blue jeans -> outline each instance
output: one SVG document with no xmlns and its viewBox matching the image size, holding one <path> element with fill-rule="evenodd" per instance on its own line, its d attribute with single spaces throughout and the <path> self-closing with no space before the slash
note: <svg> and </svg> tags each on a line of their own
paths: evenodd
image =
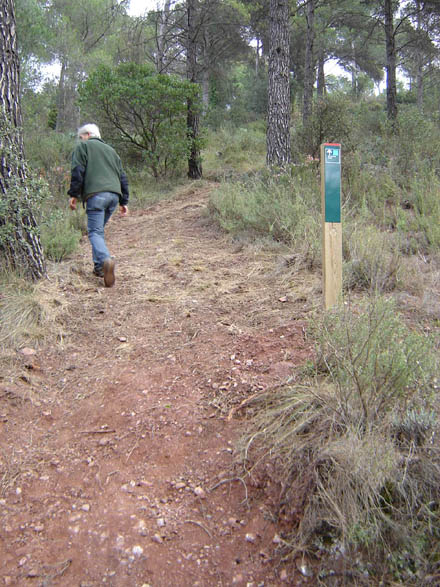
<svg viewBox="0 0 440 587">
<path fill-rule="evenodd" d="M 113 213 L 117 207 L 119 202 L 119 198 L 118 194 L 107 192 L 100 192 L 89 198 L 86 203 L 88 237 L 92 247 L 92 256 L 95 270 L 101 269 L 106 258 L 111 257 L 107 248 L 104 237 L 104 228 Z"/>
</svg>

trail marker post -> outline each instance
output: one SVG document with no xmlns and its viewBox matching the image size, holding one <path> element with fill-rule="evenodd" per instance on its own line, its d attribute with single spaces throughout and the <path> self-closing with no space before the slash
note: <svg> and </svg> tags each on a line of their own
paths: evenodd
<svg viewBox="0 0 440 587">
<path fill-rule="evenodd" d="M 324 308 L 328 309 L 341 301 L 342 297 L 342 235 L 341 212 L 341 145 L 337 143 L 323 143 L 321 147 L 321 191 L 323 246 L 322 251 Z"/>
</svg>

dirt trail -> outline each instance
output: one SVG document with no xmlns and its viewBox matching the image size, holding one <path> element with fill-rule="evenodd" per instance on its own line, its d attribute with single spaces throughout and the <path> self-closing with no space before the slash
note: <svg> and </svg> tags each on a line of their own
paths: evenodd
<svg viewBox="0 0 440 587">
<path fill-rule="evenodd" d="M 235 463 L 235 444 L 245 423 L 245 414 L 239 405 L 254 393 L 283 381 L 310 353 L 301 322 L 308 305 L 307 293 L 319 291 L 319 280 L 311 275 L 294 284 L 281 268 L 279 251 L 235 243 L 211 224 L 206 213 L 210 185 L 201 188 L 189 187 L 174 200 L 159 203 L 146 210 L 112 220 L 107 230 L 107 242 L 117 261 L 117 283 L 111 290 L 91 274 L 90 249 L 85 239 L 75 259 L 52 270 L 50 277 L 55 293 L 53 303 L 64 309 L 63 341 L 57 345 L 37 348 L 33 356 L 17 351 L 15 371 L 0 377 L 0 585 L 126 586 L 141 587 L 304 584 L 308 579 L 275 563 L 273 538 L 278 528 L 272 523 L 262 490 L 239 478 L 241 471 Z"/>
</svg>

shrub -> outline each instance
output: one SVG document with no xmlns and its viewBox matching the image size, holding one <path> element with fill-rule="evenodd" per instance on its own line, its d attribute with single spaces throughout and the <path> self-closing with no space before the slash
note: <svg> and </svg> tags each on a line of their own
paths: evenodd
<svg viewBox="0 0 440 587">
<path fill-rule="evenodd" d="M 236 181 L 225 183 L 211 195 L 210 206 L 221 226 L 232 233 L 250 232 L 262 236 L 267 236 L 295 247 L 307 255 L 309 264 L 315 264 L 320 246 L 320 209 L 319 184 L 313 167 L 305 165 L 291 168 L 290 174 L 273 172 L 268 170 Z"/>
<path fill-rule="evenodd" d="M 77 248 L 81 235 L 81 230 L 73 226 L 76 222 L 74 214 L 72 219 L 60 210 L 53 210 L 49 218 L 42 223 L 41 228 L 41 239 L 44 251 L 47 258 L 58 262 L 63 260 Z"/>
<path fill-rule="evenodd" d="M 355 148 L 354 138 L 354 134 L 357 123 L 352 102 L 344 96 L 340 94 L 334 94 L 318 101 L 310 121 L 306 127 L 300 126 L 297 132 L 292 134 L 292 141 L 298 145 L 300 153 L 306 153 L 318 158 L 320 150 L 320 145 L 324 142 L 338 142 L 343 144 L 344 152 L 350 152 Z"/>
<path fill-rule="evenodd" d="M 195 109 L 199 101 L 199 87 L 174 75 L 155 74 L 149 66 L 132 63 L 123 63 L 116 67 L 100 66 L 81 87 L 82 104 L 87 106 L 112 139 L 119 145 L 136 154 L 141 162 L 146 162 L 154 178 L 176 174 L 182 166 L 182 162 L 188 158 L 191 147 L 191 140 L 187 131 L 187 101 L 192 100 Z"/>
<path fill-rule="evenodd" d="M 400 280 L 400 274 L 403 270 L 399 236 L 395 233 L 383 232 L 372 224 L 365 222 L 347 223 L 344 235 L 344 284 L 346 289 L 352 289 L 367 290 L 371 293 L 382 293 L 392 291 L 398 287 Z"/>
<path fill-rule="evenodd" d="M 306 551 L 319 555 L 328 571 L 340 556 L 353 583 L 378 583 L 384 574 L 408 584 L 420 585 L 436 567 L 440 538 L 439 526 L 440 470 L 438 427 L 437 377 L 438 359 L 434 346 L 428 338 L 407 328 L 392 302 L 375 297 L 358 308 L 345 307 L 326 314 L 309 328 L 317 342 L 314 372 L 298 384 L 262 394 L 260 408 L 254 416 L 244 439 L 244 456 L 250 476 L 269 469 L 272 483 L 278 481 L 282 489 L 278 504 L 279 512 L 290 525 L 291 535 L 285 542 L 293 554 Z"/>
</svg>

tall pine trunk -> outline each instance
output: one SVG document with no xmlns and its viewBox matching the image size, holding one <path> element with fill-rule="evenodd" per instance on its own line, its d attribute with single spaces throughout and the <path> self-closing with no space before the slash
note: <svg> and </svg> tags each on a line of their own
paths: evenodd
<svg viewBox="0 0 440 587">
<path fill-rule="evenodd" d="M 291 108 L 290 93 L 289 64 L 290 59 L 289 50 L 289 0 L 270 0 L 270 36 L 269 59 L 268 102 L 267 141 L 267 164 L 282 166 L 291 162 L 290 127 Z"/>
<path fill-rule="evenodd" d="M 318 58 L 318 63 L 317 86 L 317 95 L 319 99 L 323 99 L 326 93 L 325 74 L 325 60 L 324 51 L 320 48 Z"/>
<path fill-rule="evenodd" d="M 393 0 L 384 0 L 385 25 L 386 47 L 386 82 L 387 104 L 387 113 L 388 119 L 394 123 L 397 118 L 397 96 L 396 73 L 396 66 L 397 60 L 396 53 L 394 29 L 394 19 Z"/>
<path fill-rule="evenodd" d="M 0 245 L 1 261 L 6 265 L 22 271 L 26 277 L 35 280 L 45 275 L 45 263 L 32 207 L 32 199 L 29 192 L 21 129 L 21 114 L 19 98 L 19 59 L 17 51 L 15 15 L 13 0 L 3 0 L 0 5 L 0 189 L 1 207 L 0 224 L 1 232 Z"/>
<path fill-rule="evenodd" d="M 202 168 L 200 148 L 198 144 L 199 134 L 199 126 L 200 118 L 198 109 L 196 108 L 193 100 L 189 98 L 187 104 L 187 132 L 190 143 L 190 155 L 188 161 L 188 177 L 192 179 L 200 179 L 202 176 Z M 197 83 L 197 39 L 196 16 L 196 0 L 187 0 L 186 4 L 187 12 L 187 54 L 186 58 L 187 78 L 191 83 Z"/>
<path fill-rule="evenodd" d="M 314 74 L 314 41 L 315 35 L 314 22 L 315 0 L 308 0 L 306 8 L 306 20 L 307 24 L 306 43 L 304 78 L 303 112 L 303 125 L 306 126 L 309 122 L 312 115 L 313 101 L 313 92 L 315 75 Z"/>
</svg>

